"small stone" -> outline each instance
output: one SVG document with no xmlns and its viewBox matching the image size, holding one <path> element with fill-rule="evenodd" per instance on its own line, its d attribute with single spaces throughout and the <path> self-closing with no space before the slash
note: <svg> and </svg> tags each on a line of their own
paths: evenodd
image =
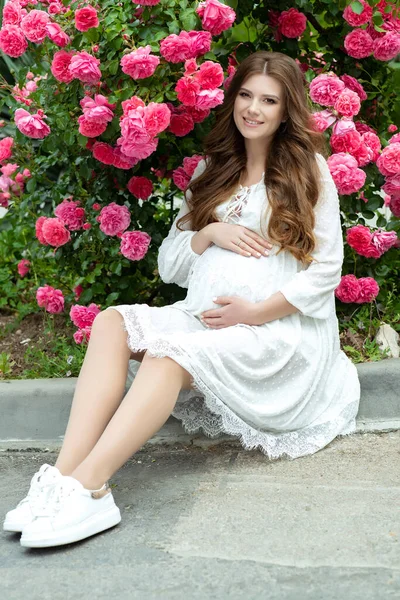
<svg viewBox="0 0 400 600">
<path fill-rule="evenodd" d="M 375 339 L 381 350 L 387 349 L 389 357 L 399 358 L 400 354 L 400 348 L 398 343 L 399 339 L 399 335 L 389 324 L 383 323 L 379 328 L 377 333 Z"/>
</svg>

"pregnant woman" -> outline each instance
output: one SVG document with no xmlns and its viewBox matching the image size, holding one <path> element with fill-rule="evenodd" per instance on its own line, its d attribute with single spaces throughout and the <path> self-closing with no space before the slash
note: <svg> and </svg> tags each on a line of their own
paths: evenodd
<svg viewBox="0 0 400 600">
<path fill-rule="evenodd" d="M 340 349 L 334 294 L 341 277 L 343 246 L 338 195 L 324 156 L 324 136 L 313 129 L 303 76 L 296 62 L 285 54 L 261 51 L 248 56 L 238 67 L 226 92 L 224 102 L 216 111 L 216 124 L 204 142 L 204 158 L 199 162 L 188 187 L 180 211 L 159 250 L 158 263 L 161 280 L 187 288 L 186 298 L 164 308 L 137 304 L 110 307 L 97 316 L 76 388 L 64 442 L 55 466 L 44 464 L 32 479 L 28 495 L 5 517 L 4 530 L 22 532 L 21 545 L 29 547 L 55 546 L 77 541 L 116 525 L 121 519 L 107 480 L 174 414 L 190 433 L 200 429 L 211 437 L 223 432 L 238 437 L 245 449 L 258 448 L 270 458 L 295 458 L 319 451 L 338 435 L 353 433 L 361 390 L 355 366 Z M 134 359 L 134 382 L 122 402 L 130 359 Z"/>
</svg>

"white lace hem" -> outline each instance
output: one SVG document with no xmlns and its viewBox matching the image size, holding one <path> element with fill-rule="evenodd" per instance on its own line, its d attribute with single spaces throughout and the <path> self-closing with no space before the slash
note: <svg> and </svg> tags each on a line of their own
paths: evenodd
<svg viewBox="0 0 400 600">
<path fill-rule="evenodd" d="M 124 318 L 122 325 L 128 336 L 128 345 L 132 352 L 147 350 L 150 355 L 161 358 L 167 356 L 174 360 L 190 373 L 193 390 L 182 390 L 172 413 L 174 417 L 181 421 L 184 428 L 188 433 L 195 433 L 202 430 L 206 436 L 214 438 L 222 434 L 228 434 L 239 438 L 241 444 L 246 450 L 259 449 L 271 460 L 286 456 L 289 460 L 312 454 L 320 450 L 338 436 L 350 435 L 356 431 L 356 417 L 358 410 L 358 389 L 348 389 L 347 398 L 341 400 L 343 408 L 335 420 L 294 431 L 276 432 L 260 430 L 253 427 L 244 421 L 237 415 L 213 393 L 199 376 L 190 361 L 190 357 L 185 349 L 168 339 L 164 339 L 160 333 L 155 336 L 147 311 L 148 305 L 134 305 L 127 307 L 110 307 L 119 311 Z"/>
</svg>

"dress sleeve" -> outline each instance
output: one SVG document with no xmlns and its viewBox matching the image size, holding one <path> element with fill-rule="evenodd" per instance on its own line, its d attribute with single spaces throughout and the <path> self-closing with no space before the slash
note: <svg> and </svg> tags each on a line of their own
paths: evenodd
<svg viewBox="0 0 400 600">
<path fill-rule="evenodd" d="M 334 291 L 340 282 L 344 254 L 339 201 L 337 190 L 324 157 L 316 153 L 321 175 L 321 193 L 315 208 L 315 223 L 314 232 L 318 243 L 312 255 L 315 260 L 304 269 L 300 271 L 281 288 L 280 292 L 286 297 L 287 301 L 296 307 L 303 315 L 319 319 L 327 319 L 335 309 Z"/>
<path fill-rule="evenodd" d="M 201 255 L 194 252 L 191 246 L 191 239 L 198 232 L 188 229 L 190 222 L 187 222 L 182 225 L 184 231 L 179 230 L 176 226 L 178 220 L 190 211 L 187 202 L 191 197 L 191 192 L 187 190 L 181 207 L 172 225 L 167 237 L 161 243 L 158 253 L 158 269 L 161 279 L 166 283 L 174 283 L 184 288 L 188 288 L 191 273 L 196 261 Z M 204 159 L 201 159 L 196 168 L 190 181 L 194 181 L 204 170 L 206 165 Z"/>
</svg>

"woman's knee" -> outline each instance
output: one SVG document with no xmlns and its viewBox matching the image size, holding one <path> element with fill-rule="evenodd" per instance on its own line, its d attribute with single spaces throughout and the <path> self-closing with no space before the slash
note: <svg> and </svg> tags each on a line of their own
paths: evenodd
<svg viewBox="0 0 400 600">
<path fill-rule="evenodd" d="M 122 330 L 122 326 L 123 318 L 121 314 L 116 310 L 110 310 L 106 309 L 97 314 L 93 322 L 92 327 L 92 333 L 108 333 L 114 330 L 118 327 Z"/>
</svg>

